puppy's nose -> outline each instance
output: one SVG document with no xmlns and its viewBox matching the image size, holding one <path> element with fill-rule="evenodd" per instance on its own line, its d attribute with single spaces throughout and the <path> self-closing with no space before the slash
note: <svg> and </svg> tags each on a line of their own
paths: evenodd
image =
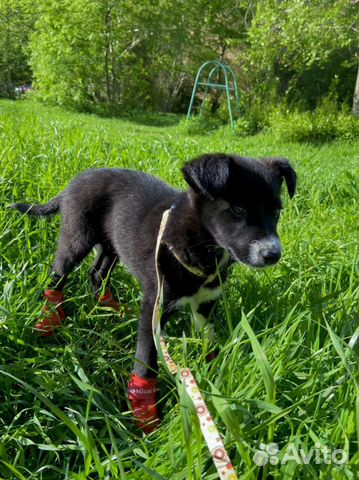
<svg viewBox="0 0 359 480">
<path fill-rule="evenodd" d="M 281 257 L 281 253 L 280 249 L 269 249 L 262 252 L 262 254 L 266 265 L 271 265 L 277 263 Z"/>
</svg>

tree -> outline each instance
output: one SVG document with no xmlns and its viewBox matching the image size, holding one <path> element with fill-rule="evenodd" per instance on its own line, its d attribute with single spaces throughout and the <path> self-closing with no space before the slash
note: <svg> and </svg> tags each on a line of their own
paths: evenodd
<svg viewBox="0 0 359 480">
<path fill-rule="evenodd" d="M 141 2 L 130 0 L 120 2 L 113 0 L 59 0 L 55 2 L 48 0 L 39 0 L 40 8 L 35 30 L 31 38 L 31 64 L 34 74 L 36 87 L 43 99 L 78 107 L 88 107 L 95 104 L 115 105 L 121 108 L 154 108 L 158 110 L 183 110 L 188 102 L 194 76 L 201 62 L 226 54 L 231 41 L 245 35 L 244 20 L 249 10 L 228 0 L 211 2 L 200 0 L 173 2 L 169 0 L 145 0 Z"/>
<path fill-rule="evenodd" d="M 254 93 L 262 103 L 269 99 L 270 103 L 284 97 L 289 104 L 299 104 L 305 108 L 314 108 L 325 97 L 329 95 L 336 98 L 339 103 L 350 102 L 356 70 L 355 54 L 357 50 L 358 20 L 358 7 L 346 0 L 313 0 L 309 2 L 305 0 L 260 1 L 253 23 L 248 32 L 248 45 L 243 63 L 245 71 L 255 85 Z"/>
<path fill-rule="evenodd" d="M 27 48 L 29 36 L 33 26 L 36 9 L 33 1 L 30 5 L 29 0 L 2 0 L 0 3 L 0 96 L 10 97 L 14 97 L 14 87 L 17 85 L 31 83 L 31 71 L 27 59 L 28 57 Z"/>
<path fill-rule="evenodd" d="M 255 0 L 236 2 L 232 0 L 177 0 L 142 0 L 0 0 L 0 95 L 13 95 L 15 84 L 30 82 L 33 76 L 37 95 L 47 101 L 83 109 L 99 108 L 105 110 L 109 107 L 122 110 L 151 109 L 166 111 L 186 111 L 196 71 L 203 62 L 212 59 L 220 59 L 230 63 L 239 77 L 242 107 L 248 111 L 283 102 L 306 109 L 313 109 L 326 97 L 340 104 L 352 102 L 352 93 L 358 67 L 358 0 Z M 353 112 L 358 109 L 358 84 L 354 95 Z"/>
</svg>

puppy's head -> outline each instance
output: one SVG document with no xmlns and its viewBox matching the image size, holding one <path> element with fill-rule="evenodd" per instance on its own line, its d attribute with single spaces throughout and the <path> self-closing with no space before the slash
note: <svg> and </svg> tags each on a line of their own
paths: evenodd
<svg viewBox="0 0 359 480">
<path fill-rule="evenodd" d="M 219 153 L 202 156 L 186 164 L 182 170 L 185 179 L 191 188 L 200 212 L 202 222 L 220 246 L 229 251 L 235 260 L 254 267 L 264 267 L 275 263 L 281 258 L 281 244 L 276 230 L 280 214 L 281 207 L 280 192 L 284 178 L 290 198 L 294 196 L 296 185 L 296 175 L 288 160 L 281 158 L 270 158 L 257 160 Z"/>
</svg>

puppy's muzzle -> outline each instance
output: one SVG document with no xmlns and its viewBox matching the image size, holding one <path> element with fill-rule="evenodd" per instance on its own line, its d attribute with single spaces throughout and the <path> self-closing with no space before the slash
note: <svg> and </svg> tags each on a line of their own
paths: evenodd
<svg viewBox="0 0 359 480">
<path fill-rule="evenodd" d="M 250 264 L 256 267 L 263 267 L 267 266 L 272 265 L 278 262 L 281 257 L 282 250 L 280 241 L 277 236 L 272 235 L 272 236 L 267 237 L 260 240 L 256 240 L 251 243 L 249 253 Z"/>
</svg>

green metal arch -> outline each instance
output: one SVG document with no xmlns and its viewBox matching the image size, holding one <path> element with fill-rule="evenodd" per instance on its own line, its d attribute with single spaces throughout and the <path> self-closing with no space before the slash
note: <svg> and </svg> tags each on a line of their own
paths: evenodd
<svg viewBox="0 0 359 480">
<path fill-rule="evenodd" d="M 229 65 L 216 60 L 211 60 L 202 64 L 197 73 L 187 114 L 187 121 L 189 120 L 193 109 L 194 102 L 198 88 L 204 86 L 205 90 L 204 96 L 202 102 L 201 108 L 210 88 L 226 90 L 227 101 L 228 105 L 230 120 L 232 128 L 234 128 L 234 123 L 232 103 L 230 92 L 233 92 L 238 115 L 239 115 L 240 111 L 239 97 L 237 80 L 233 70 Z M 213 83 L 212 78 L 218 70 L 222 70 L 224 77 L 224 83 Z M 213 66 L 209 73 L 206 81 L 200 81 L 203 71 L 209 66 Z"/>
</svg>

